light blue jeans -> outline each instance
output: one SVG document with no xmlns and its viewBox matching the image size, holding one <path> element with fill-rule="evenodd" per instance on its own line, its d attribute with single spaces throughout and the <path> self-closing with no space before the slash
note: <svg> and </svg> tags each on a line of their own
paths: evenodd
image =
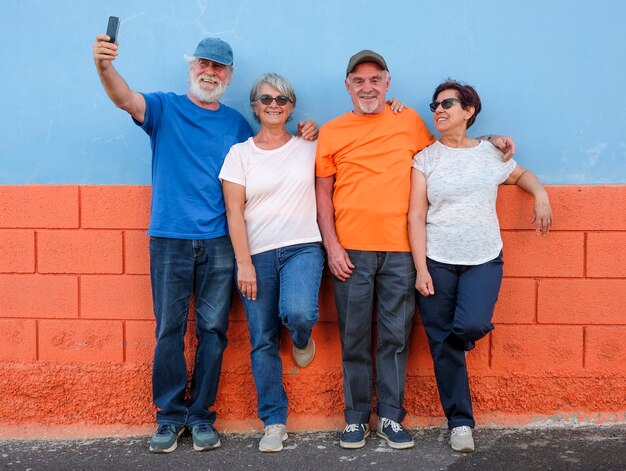
<svg viewBox="0 0 626 471">
<path fill-rule="evenodd" d="M 288 246 L 252 255 L 252 262 L 255 268 L 257 281 L 257 300 L 249 300 L 241 295 L 248 320 L 251 346 L 251 358 L 252 370 L 257 392 L 258 414 L 265 426 L 275 424 L 286 424 L 288 403 L 282 380 L 282 362 L 279 354 L 281 326 L 287 327 L 295 346 L 302 349 L 307 345 L 313 327 L 319 318 L 318 299 L 324 260 L 324 254 L 320 243 L 309 243 Z"/>
</svg>

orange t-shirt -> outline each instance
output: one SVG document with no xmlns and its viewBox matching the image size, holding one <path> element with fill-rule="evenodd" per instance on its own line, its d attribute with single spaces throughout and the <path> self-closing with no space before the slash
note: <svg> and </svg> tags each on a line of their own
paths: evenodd
<svg viewBox="0 0 626 471">
<path fill-rule="evenodd" d="M 336 231 L 341 245 L 347 249 L 370 251 L 406 252 L 410 250 L 407 227 L 407 216 L 409 203 L 411 166 L 414 155 L 436 140 L 419 115 L 413 109 L 406 109 L 395 115 L 387 104 L 383 113 L 364 116 L 348 113 L 330 121 L 321 127 L 316 149 L 316 176 L 321 177 L 335 176 L 333 199 Z"/>
</svg>

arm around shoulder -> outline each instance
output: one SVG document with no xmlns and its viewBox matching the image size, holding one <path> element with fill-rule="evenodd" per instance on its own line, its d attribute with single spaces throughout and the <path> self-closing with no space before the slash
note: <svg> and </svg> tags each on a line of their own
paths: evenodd
<svg viewBox="0 0 626 471">
<path fill-rule="evenodd" d="M 503 152 L 502 161 L 507 162 L 514 156 L 516 148 L 515 143 L 512 137 L 507 136 L 489 135 L 481 136 L 476 139 L 480 140 L 484 140 L 489 142 L 493 144 L 498 149 Z"/>
</svg>

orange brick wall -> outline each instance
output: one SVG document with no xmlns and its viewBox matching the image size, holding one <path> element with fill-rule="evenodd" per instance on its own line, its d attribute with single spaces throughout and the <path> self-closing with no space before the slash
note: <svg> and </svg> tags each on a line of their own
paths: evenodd
<svg viewBox="0 0 626 471">
<path fill-rule="evenodd" d="M 154 333 L 149 276 L 147 227 L 150 201 L 150 187 L 130 186 L 41 186 L 0 186 L 0 436 L 46 433 L 55 427 L 65 427 L 69 434 L 88 435 L 90 430 L 151 430 L 154 412 L 151 402 L 150 370 Z M 468 357 L 478 424 L 525 424 L 545 420 L 626 421 L 626 186 L 555 186 L 548 189 L 555 212 L 555 225 L 549 237 L 536 237 L 529 223 L 532 199 L 515 187 L 502 187 L 498 205 L 504 240 L 505 277 L 494 320 L 496 328 Z M 321 320 L 314 331 L 319 353 L 310 368 L 298 370 L 290 356 L 290 340 L 283 342 L 284 377 L 290 400 L 290 425 L 300 429 L 335 429 L 343 424 L 340 350 L 330 277 L 325 276 L 320 297 Z M 247 430 L 260 427 L 255 408 L 256 400 L 250 368 L 247 328 L 242 306 L 237 298 L 232 307 L 229 337 L 217 405 L 220 429 Z M 416 316 L 407 384 L 406 402 L 408 426 L 443 424 L 423 327 Z M 195 338 L 187 334 L 187 356 L 192 360 Z"/>
</svg>

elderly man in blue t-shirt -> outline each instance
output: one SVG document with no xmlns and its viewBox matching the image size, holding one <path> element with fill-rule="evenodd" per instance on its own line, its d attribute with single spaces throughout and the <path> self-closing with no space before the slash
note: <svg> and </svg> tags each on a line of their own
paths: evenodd
<svg viewBox="0 0 626 471">
<path fill-rule="evenodd" d="M 150 452 L 167 453 L 176 449 L 178 438 L 187 426 L 191 429 L 194 450 L 201 451 L 220 447 L 219 437 L 213 426 L 216 414 L 211 410 L 216 398 L 223 353 L 227 343 L 226 335 L 234 266 L 234 257 L 228 233 L 222 192 L 218 176 L 226 154 L 232 145 L 247 140 L 254 133 L 239 112 L 218 102 L 233 78 L 233 53 L 229 44 L 217 38 L 207 38 L 201 41 L 192 57 L 185 56 L 189 64 L 189 92 L 184 95 L 160 92 L 144 94 L 132 91 L 111 63 L 118 55 L 117 44 L 110 43 L 108 35 L 98 35 L 93 48 L 95 64 L 106 93 L 116 106 L 129 113 L 133 119 L 150 137 L 152 152 L 152 198 L 150 227 L 150 269 L 156 327 L 156 342 L 152 377 L 153 399 L 157 409 L 157 430 L 150 442 Z M 189 400 L 185 401 L 187 374 L 183 340 L 187 322 L 188 305 L 193 292 L 195 303 L 198 344 Z M 314 122 L 298 123 L 305 138 L 315 137 L 318 129 Z"/>
</svg>

